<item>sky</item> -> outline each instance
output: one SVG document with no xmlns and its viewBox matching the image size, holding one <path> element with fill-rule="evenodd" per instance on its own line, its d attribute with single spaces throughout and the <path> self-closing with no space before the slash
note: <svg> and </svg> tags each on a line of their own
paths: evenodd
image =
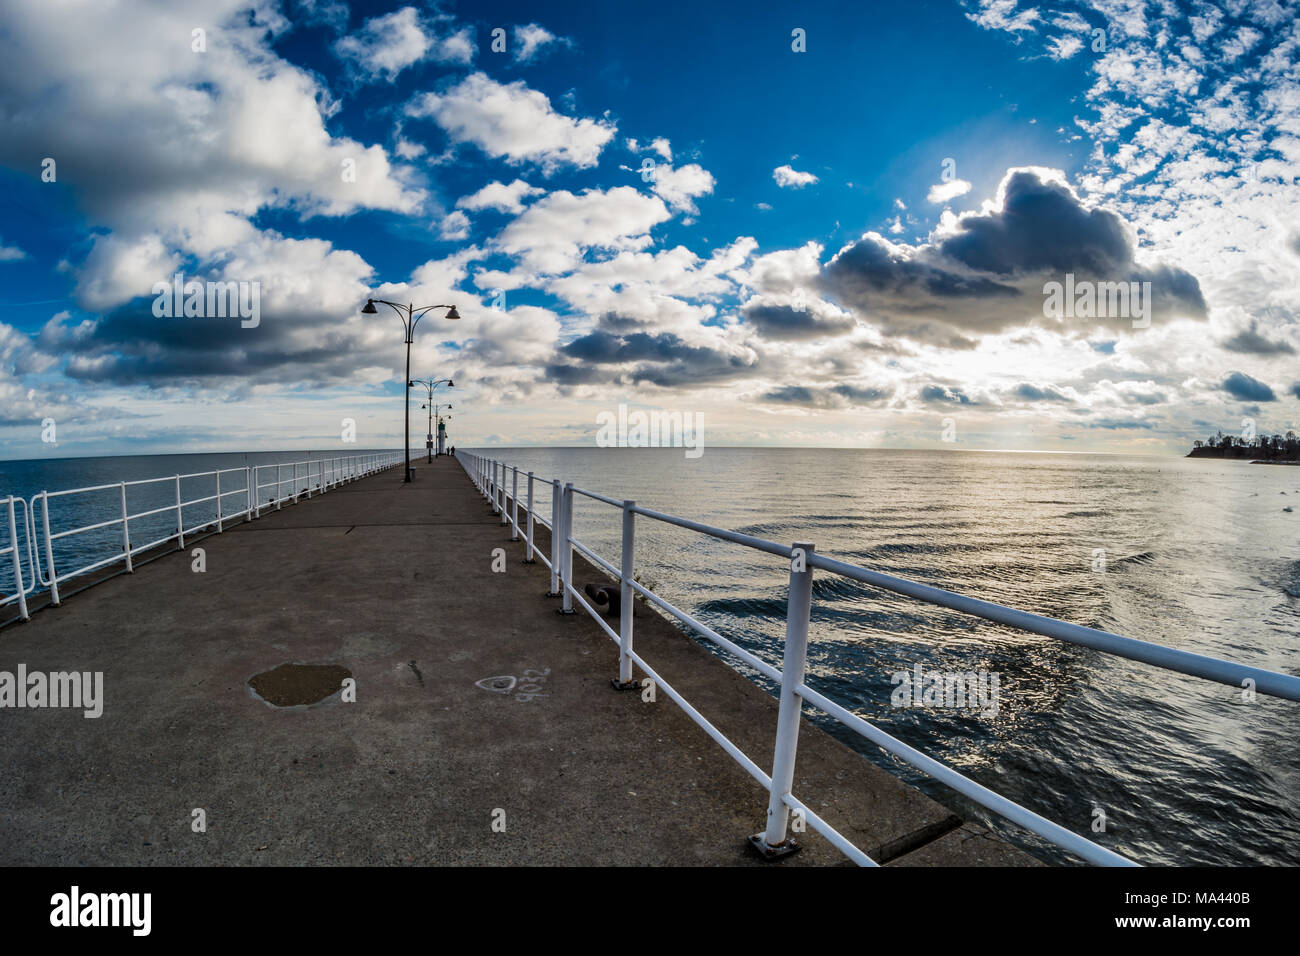
<svg viewBox="0 0 1300 956">
<path fill-rule="evenodd" d="M 921 448 L 1180 454 L 1207 434 L 1300 430 L 1300 199 L 1300 14 L 1293 2 L 992 1 L 726 4 L 368 3 L 321 0 L 7 0 L 0 16 L 0 458 L 334 447 L 351 419 L 359 448 L 401 446 L 405 343 L 397 313 L 362 314 L 367 298 L 458 307 L 459 321 L 432 309 L 414 329 L 412 377 L 454 380 L 449 437 L 461 446 L 595 443 L 601 414 L 629 408 L 694 414 L 707 444 Z M 184 283 L 238 283 L 257 315 L 168 314 L 175 275 Z M 1106 308 L 1059 308 L 1065 297 L 1100 288 Z M 412 394 L 412 434 L 423 438 L 422 392 Z"/>
</svg>

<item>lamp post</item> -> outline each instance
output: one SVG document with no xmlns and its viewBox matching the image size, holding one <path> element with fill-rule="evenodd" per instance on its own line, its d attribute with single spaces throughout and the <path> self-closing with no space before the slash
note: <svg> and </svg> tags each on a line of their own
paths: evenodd
<svg viewBox="0 0 1300 956">
<path fill-rule="evenodd" d="M 439 380 L 427 379 L 425 380 L 415 379 L 410 381 L 411 386 L 420 385 L 426 387 L 428 398 L 428 402 L 420 407 L 430 409 L 429 422 L 429 440 L 432 440 L 432 421 L 433 415 L 432 404 L 432 397 L 434 392 L 439 385 L 446 384 L 449 388 L 454 387 L 454 383 L 451 379 Z M 432 451 L 430 448 L 430 454 L 427 461 L 432 462 Z"/>
<path fill-rule="evenodd" d="M 385 300 L 368 299 L 366 306 L 361 310 L 363 314 L 376 314 L 378 310 L 374 307 L 376 302 L 387 305 L 397 312 L 403 323 L 406 345 L 405 441 L 404 450 L 404 482 L 409 483 L 412 479 L 412 470 L 409 463 L 409 390 L 412 384 L 410 377 L 410 354 L 415 326 L 423 314 L 433 309 L 444 308 L 448 309 L 445 319 L 455 320 L 460 318 L 455 305 L 434 305 L 417 309 L 412 305 L 403 305 Z"/>
</svg>

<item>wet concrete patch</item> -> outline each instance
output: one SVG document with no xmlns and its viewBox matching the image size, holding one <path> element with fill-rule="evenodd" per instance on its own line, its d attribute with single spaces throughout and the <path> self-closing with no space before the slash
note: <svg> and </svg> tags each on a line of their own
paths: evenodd
<svg viewBox="0 0 1300 956">
<path fill-rule="evenodd" d="M 340 690 L 344 680 L 352 676 L 351 671 L 341 665 L 325 664 L 284 663 L 266 672 L 260 673 L 249 679 L 248 684 L 258 698 L 277 707 L 305 706 L 320 702 Z"/>
</svg>

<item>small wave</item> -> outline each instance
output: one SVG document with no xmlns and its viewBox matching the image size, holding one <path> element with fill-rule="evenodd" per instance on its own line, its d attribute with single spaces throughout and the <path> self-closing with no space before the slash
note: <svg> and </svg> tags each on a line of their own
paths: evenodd
<svg viewBox="0 0 1300 956">
<path fill-rule="evenodd" d="M 1131 564 L 1140 564 L 1145 565 L 1153 563 L 1156 557 L 1156 552 L 1152 551 L 1145 551 L 1136 554 L 1116 559 L 1110 562 L 1111 566 Z"/>
<path fill-rule="evenodd" d="M 1284 572 L 1282 578 L 1282 588 L 1284 592 L 1293 597 L 1300 598 L 1300 559 L 1291 563 Z"/>
</svg>

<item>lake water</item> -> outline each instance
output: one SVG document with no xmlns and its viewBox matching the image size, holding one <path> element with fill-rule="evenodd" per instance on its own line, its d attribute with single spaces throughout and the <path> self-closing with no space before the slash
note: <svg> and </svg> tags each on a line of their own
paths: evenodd
<svg viewBox="0 0 1300 956">
<path fill-rule="evenodd" d="M 710 448 L 698 459 L 686 459 L 682 449 L 497 449 L 481 452 L 616 498 L 784 543 L 812 541 L 820 553 L 996 602 L 1132 637 L 1288 673 L 1300 673 L 1300 506 L 1300 468 L 1212 460 L 923 451 Z M 1300 865 L 1300 737 L 1295 732 L 1298 704 L 1262 697 L 1246 703 L 1240 691 L 1002 627 L 817 572 L 808 683 L 890 733 L 1035 811 L 1143 863 Z M 641 518 L 637 532 L 637 574 L 652 588 L 760 657 L 780 667 L 788 567 L 776 558 Z M 306 459 L 301 452 L 0 462 L 0 496 L 229 467 Z M 920 665 L 928 672 L 988 672 L 999 679 L 997 711 L 894 707 L 895 675 Z M 576 536 L 617 565 L 620 529 L 618 509 L 578 497 Z M 964 812 L 972 807 L 829 721 L 823 724 L 868 757 Z M 63 563 L 120 550 L 120 530 L 109 527 L 95 537 L 68 539 L 55 558 Z M 112 516 L 120 504 L 111 492 L 102 503 L 57 511 L 56 528 Z M 174 502 L 174 487 L 162 484 L 131 498 L 131 510 Z M 1010 838 L 1039 847 L 1019 829 L 990 821 Z M 199 479 L 187 479 L 186 498 L 210 493 Z M 174 514 L 155 519 L 163 535 L 174 526 Z M 538 507 L 549 511 L 549 489 L 541 486 Z M 1105 814 L 1105 832 L 1092 832 L 1099 810 Z M 10 586 L 0 566 L 0 592 Z M 751 754 L 763 766 L 771 753 Z M 243 506 L 236 494 L 226 512 Z M 203 520 L 197 507 L 185 522 Z"/>
</svg>

